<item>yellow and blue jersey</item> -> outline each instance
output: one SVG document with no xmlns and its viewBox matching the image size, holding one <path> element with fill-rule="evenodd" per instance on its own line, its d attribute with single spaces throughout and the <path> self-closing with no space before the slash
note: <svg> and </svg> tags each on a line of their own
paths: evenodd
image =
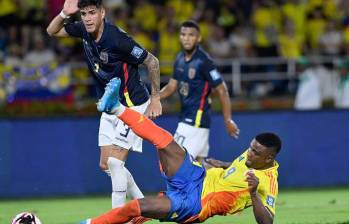
<svg viewBox="0 0 349 224">
<path fill-rule="evenodd" d="M 196 127 L 209 128 L 210 124 L 210 113 L 211 115 L 209 95 L 211 94 L 211 89 L 216 87 L 223 82 L 222 77 L 214 65 L 213 61 L 203 49 L 199 45 L 191 59 L 192 60 L 186 61 L 184 51 L 178 54 L 174 63 L 173 76 L 178 82 L 178 92 L 180 97 L 181 105 L 180 121 Z"/>
<path fill-rule="evenodd" d="M 149 99 L 149 94 L 145 86 L 141 81 L 138 71 L 138 65 L 143 63 L 143 62 L 147 56 L 148 52 L 143 48 L 122 30 L 106 21 L 105 20 L 104 29 L 100 39 L 97 43 L 86 30 L 82 22 L 69 23 L 65 24 L 65 31 L 71 36 L 81 38 L 83 43 L 85 58 L 89 68 L 94 77 L 97 94 L 98 99 L 103 95 L 105 86 L 112 78 L 117 77 L 121 79 L 120 94 L 120 99 L 122 104 L 130 107 L 143 104 Z"/>
<path fill-rule="evenodd" d="M 217 215 L 225 215 L 237 213 L 252 205 L 252 203 L 248 188 L 248 184 L 245 180 L 246 178 L 245 174 L 249 169 L 245 164 L 247 156 L 247 151 L 233 161 L 229 168 L 225 169 L 219 168 L 213 168 L 208 170 L 204 181 L 201 199 L 202 208 L 200 213 L 197 217 L 201 222 L 212 216 Z M 275 204 L 278 193 L 278 184 L 277 180 L 278 174 L 278 164 L 276 161 L 273 167 L 263 170 L 254 170 L 255 175 L 259 178 L 259 183 L 257 191 L 263 204 L 269 209 L 271 213 L 275 214 Z"/>
<path fill-rule="evenodd" d="M 252 205 L 252 203 L 245 174 L 249 169 L 245 164 L 247 156 L 247 151 L 233 161 L 229 168 L 225 169 L 219 168 L 212 168 L 205 172 L 204 168 L 187 153 L 185 158 L 181 166 L 174 176 L 168 177 L 163 173 L 167 186 L 166 196 L 171 200 L 171 208 L 167 217 L 163 221 L 172 221 L 184 223 L 202 222 L 215 215 L 222 215 L 235 214 Z M 275 160 L 273 167 L 263 170 L 254 170 L 255 175 L 258 177 L 259 181 L 257 192 L 262 202 L 270 211 L 274 216 L 275 212 L 275 205 L 278 193 L 278 184 L 277 180 L 278 174 L 278 164 Z"/>
</svg>

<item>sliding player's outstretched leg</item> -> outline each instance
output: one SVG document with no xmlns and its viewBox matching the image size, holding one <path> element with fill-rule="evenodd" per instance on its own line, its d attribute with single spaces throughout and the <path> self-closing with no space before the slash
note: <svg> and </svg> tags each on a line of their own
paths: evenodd
<svg viewBox="0 0 349 224">
<path fill-rule="evenodd" d="M 112 209 L 112 210 L 97 217 L 80 222 L 80 224 L 116 224 L 127 223 L 132 219 L 136 217 L 143 216 L 152 218 L 157 219 L 166 219 L 171 208 L 171 202 L 169 198 L 165 196 L 160 197 L 148 197 L 141 199 L 132 200 L 121 207 Z"/>
<path fill-rule="evenodd" d="M 186 153 L 178 144 L 173 141 L 173 137 L 170 133 L 156 125 L 151 120 L 140 113 L 124 106 L 119 102 L 119 88 L 121 83 L 119 78 L 113 78 L 108 84 L 105 89 L 105 93 L 104 94 L 97 104 L 97 109 L 101 112 L 105 112 L 109 114 L 114 114 L 127 125 L 139 136 L 155 145 L 158 150 L 159 148 L 159 155 L 162 168 L 165 174 L 170 177 L 177 171 L 185 157 Z"/>
<path fill-rule="evenodd" d="M 138 200 L 134 200 L 119 208 L 114 209 L 98 217 L 85 221 L 86 224 L 111 224 L 124 223 L 131 220 L 132 218 L 141 216 L 163 220 L 178 222 L 182 222 L 199 213 L 201 209 L 201 203 L 200 198 L 205 171 L 200 164 L 193 160 L 189 154 L 173 141 L 172 135 L 152 122 L 150 119 L 139 113 L 122 105 L 119 101 L 119 89 L 120 81 L 116 78 L 110 81 L 106 88 L 104 95 L 98 103 L 97 107 L 99 111 L 114 114 L 134 131 L 139 136 L 149 141 L 155 145 L 158 151 L 163 172 L 164 172 L 167 189 L 164 196 L 156 197 L 147 197 Z"/>
</svg>

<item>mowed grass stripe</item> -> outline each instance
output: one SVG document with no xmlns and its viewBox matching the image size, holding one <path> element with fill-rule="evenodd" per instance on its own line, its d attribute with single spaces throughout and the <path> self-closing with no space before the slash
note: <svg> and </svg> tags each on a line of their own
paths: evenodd
<svg viewBox="0 0 349 224">
<path fill-rule="evenodd" d="M 277 211 L 274 223 L 279 224 L 349 224 L 349 188 L 347 189 L 297 190 L 285 191 L 281 191 L 277 203 Z M 32 211 L 36 212 L 44 224 L 77 224 L 80 220 L 106 212 L 111 206 L 110 198 L 107 196 L 99 196 L 97 197 L 73 197 L 38 199 L 22 199 L 0 200 L 0 224 L 9 224 L 11 219 L 14 215 L 23 211 Z M 217 216 L 204 222 L 210 224 L 246 224 L 255 223 L 252 209 L 248 208 L 242 214 L 231 216 L 221 217 Z M 159 223 L 157 220 L 148 223 Z"/>
</svg>

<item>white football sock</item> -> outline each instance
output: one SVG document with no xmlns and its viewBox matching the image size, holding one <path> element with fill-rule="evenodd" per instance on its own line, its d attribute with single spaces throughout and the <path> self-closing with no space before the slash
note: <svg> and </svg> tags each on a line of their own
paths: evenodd
<svg viewBox="0 0 349 224">
<path fill-rule="evenodd" d="M 114 111 L 111 111 L 111 114 L 115 114 L 117 116 L 121 115 L 124 111 L 125 111 L 126 107 L 120 103 L 119 106 L 112 110 Z"/>
<path fill-rule="evenodd" d="M 126 171 L 127 181 L 127 196 L 132 199 L 137 199 L 144 198 L 144 197 L 143 193 L 142 193 L 134 180 L 133 176 L 132 175 L 126 167 L 124 167 L 125 171 Z"/>
<path fill-rule="evenodd" d="M 124 205 L 126 201 L 127 178 L 126 170 L 124 168 L 124 162 L 115 158 L 111 157 L 109 157 L 107 162 L 111 174 L 112 188 L 113 192 L 112 193 L 112 208 L 115 208 L 120 207 Z"/>
</svg>

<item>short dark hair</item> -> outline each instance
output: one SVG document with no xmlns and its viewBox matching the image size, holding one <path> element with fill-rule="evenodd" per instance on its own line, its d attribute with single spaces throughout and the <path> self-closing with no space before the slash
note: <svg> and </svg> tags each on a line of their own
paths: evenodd
<svg viewBox="0 0 349 224">
<path fill-rule="evenodd" d="M 78 3 L 78 8 L 80 9 L 84 8 L 88 6 L 96 6 L 96 8 L 100 8 L 102 5 L 102 0 L 79 0 Z"/>
<path fill-rule="evenodd" d="M 197 22 L 193 20 L 188 20 L 184 22 L 183 22 L 180 27 L 184 27 L 195 28 L 200 34 L 200 28 Z"/>
<path fill-rule="evenodd" d="M 260 133 L 262 134 L 258 134 L 255 138 L 256 141 L 262 145 L 275 150 L 276 154 L 281 150 L 282 143 L 280 139 L 276 134 L 272 133 Z"/>
</svg>

